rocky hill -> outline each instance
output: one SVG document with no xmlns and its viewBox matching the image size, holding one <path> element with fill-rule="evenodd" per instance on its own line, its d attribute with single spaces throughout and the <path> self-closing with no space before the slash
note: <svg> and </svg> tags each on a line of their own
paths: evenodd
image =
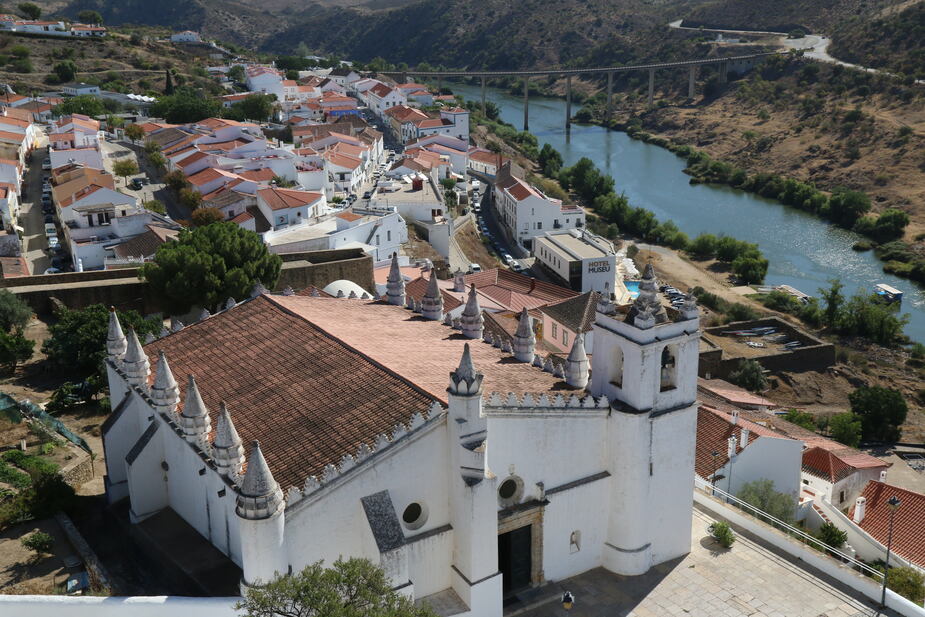
<svg viewBox="0 0 925 617">
<path fill-rule="evenodd" d="M 880 16 L 870 20 L 856 17 L 845 22 L 834 33 L 830 52 L 840 59 L 861 65 L 885 69 L 894 72 L 912 76 L 921 79 L 925 78 L 925 3 L 920 2 L 896 11 L 882 11 Z"/>
</svg>

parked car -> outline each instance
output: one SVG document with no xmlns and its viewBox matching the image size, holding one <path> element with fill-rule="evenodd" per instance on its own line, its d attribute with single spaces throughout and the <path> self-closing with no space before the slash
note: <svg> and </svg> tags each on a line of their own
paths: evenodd
<svg viewBox="0 0 925 617">
<path fill-rule="evenodd" d="M 44 223 L 47 224 L 54 224 L 54 218 L 53 214 L 45 214 L 44 217 Z"/>
<path fill-rule="evenodd" d="M 48 237 L 52 237 L 57 235 L 57 231 L 56 226 L 52 223 L 46 223 L 44 227 L 45 235 Z"/>
<path fill-rule="evenodd" d="M 372 191 L 366 191 L 363 195 L 363 199 L 367 199 L 366 200 L 370 199 L 372 195 Z"/>
<path fill-rule="evenodd" d="M 51 170 L 51 163 L 50 158 L 46 158 L 43 162 L 42 165 L 42 169 L 45 170 Z"/>
<path fill-rule="evenodd" d="M 511 255 L 507 253 L 503 253 L 502 256 L 503 261 L 509 266 L 513 264 L 514 263 L 514 259 Z"/>
<path fill-rule="evenodd" d="M 58 268 L 52 267 L 49 268 L 47 268 L 44 272 L 44 274 L 48 275 L 49 274 L 55 274 L 63 272 Z"/>
<path fill-rule="evenodd" d="M 49 250 L 54 251 L 58 251 L 61 247 L 60 242 L 57 236 L 48 237 L 48 246 Z"/>
<path fill-rule="evenodd" d="M 143 186 L 141 181 L 139 180 L 141 179 L 136 178 L 131 181 L 130 186 L 133 190 L 140 190 Z"/>
<path fill-rule="evenodd" d="M 42 189 L 43 193 L 51 193 L 51 187 L 50 183 L 46 182 L 44 182 L 42 186 Z"/>
<path fill-rule="evenodd" d="M 476 263 L 470 263 L 470 267 L 469 269 L 471 273 L 481 272 L 482 270 L 480 265 Z"/>
<path fill-rule="evenodd" d="M 42 208 L 43 215 L 44 214 L 54 214 L 54 207 L 49 203 L 43 203 Z"/>
</svg>

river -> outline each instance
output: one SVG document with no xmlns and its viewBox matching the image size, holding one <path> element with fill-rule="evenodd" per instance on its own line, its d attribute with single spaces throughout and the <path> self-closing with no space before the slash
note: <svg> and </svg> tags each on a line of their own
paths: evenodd
<svg viewBox="0 0 925 617">
<path fill-rule="evenodd" d="M 803 212 L 763 198 L 724 186 L 690 185 L 683 160 L 665 149 L 629 138 L 625 133 L 608 130 L 598 126 L 572 125 L 571 136 L 567 139 L 564 126 L 565 102 L 560 99 L 532 97 L 529 106 L 531 131 L 542 145 L 548 143 L 562 154 L 565 164 L 569 165 L 586 156 L 614 178 L 616 191 L 625 193 L 632 205 L 644 207 L 654 212 L 660 220 L 671 219 L 692 238 L 701 233 L 724 234 L 758 244 L 770 263 L 766 284 L 788 284 L 808 294 L 818 296 L 818 288 L 827 286 L 829 279 L 838 278 L 845 284 L 844 294 L 850 295 L 859 290 L 871 290 L 875 283 L 886 283 L 904 292 L 902 311 L 911 317 L 905 331 L 914 340 L 925 341 L 925 293 L 913 282 L 882 272 L 882 264 L 871 251 L 859 253 L 850 248 L 861 236 L 829 224 Z M 512 96 L 501 90 L 488 88 L 485 97 L 499 106 L 502 120 L 522 129 L 523 101 L 521 96 Z M 467 99 L 480 100 L 480 87 L 453 83 L 452 90 Z"/>
</svg>

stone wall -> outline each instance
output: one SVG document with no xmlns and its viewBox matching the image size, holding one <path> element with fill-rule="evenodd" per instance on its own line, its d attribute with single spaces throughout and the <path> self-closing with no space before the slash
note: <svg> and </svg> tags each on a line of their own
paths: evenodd
<svg viewBox="0 0 925 617">
<path fill-rule="evenodd" d="M 0 288 L 5 288 L 19 296 L 38 314 L 50 314 L 53 309 L 51 298 L 55 298 L 70 309 L 79 309 L 95 304 L 114 306 L 122 310 L 133 309 L 145 315 L 162 311 L 159 299 L 148 292 L 146 283 L 138 278 L 138 268 L 121 269 L 79 272 L 0 279 Z M 341 279 L 351 280 L 370 292 L 374 290 L 372 259 L 360 249 L 345 249 L 282 254 L 284 263 L 276 291 L 281 290 L 288 286 L 298 290 L 313 285 L 322 288 L 331 282 Z"/>
<path fill-rule="evenodd" d="M 793 340 L 799 341 L 804 345 L 791 351 L 768 350 L 767 354 L 754 357 L 766 370 L 795 372 L 808 371 L 821 371 L 835 364 L 835 349 L 833 345 L 815 337 L 808 333 L 777 317 L 769 317 L 750 321 L 736 322 L 704 329 L 704 334 L 709 335 L 721 348 L 722 332 L 733 330 L 746 330 L 758 327 L 773 327 Z M 712 378 L 726 379 L 730 373 L 737 369 L 742 358 L 730 355 L 723 349 L 721 359 L 716 358 L 715 350 L 701 354 L 699 376 L 705 376 L 708 372 Z"/>
<path fill-rule="evenodd" d="M 82 449 L 68 445 L 68 450 L 76 454 L 76 460 L 61 469 L 60 474 L 65 482 L 76 489 L 94 477 L 93 460 L 91 456 Z"/>
</svg>

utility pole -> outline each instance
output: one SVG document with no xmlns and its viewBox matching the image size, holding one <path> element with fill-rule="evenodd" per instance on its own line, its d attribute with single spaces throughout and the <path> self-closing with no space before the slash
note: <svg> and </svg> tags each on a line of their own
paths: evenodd
<svg viewBox="0 0 925 617">
<path fill-rule="evenodd" d="M 524 111 L 523 130 L 528 132 L 529 128 L 529 79 L 525 76 L 523 80 L 524 107 Z"/>
</svg>

